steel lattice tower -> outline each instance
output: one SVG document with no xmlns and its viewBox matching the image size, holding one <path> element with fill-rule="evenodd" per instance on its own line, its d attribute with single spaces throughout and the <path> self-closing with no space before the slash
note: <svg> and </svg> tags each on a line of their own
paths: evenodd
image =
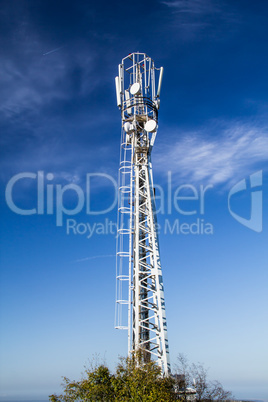
<svg viewBox="0 0 268 402">
<path fill-rule="evenodd" d="M 122 126 L 118 194 L 118 221 L 117 254 L 116 328 L 128 330 L 128 352 L 140 351 L 144 362 L 156 360 L 161 368 L 163 374 L 168 376 L 170 369 L 166 317 L 163 282 L 159 251 L 159 242 L 156 227 L 155 200 L 154 196 L 151 155 L 157 131 L 159 101 L 163 72 L 163 68 L 157 69 L 153 60 L 144 53 L 135 52 L 125 57 L 119 65 L 118 75 L 115 79 L 117 99 L 117 105 L 121 110 Z M 155 80 L 157 74 L 158 80 L 158 87 L 156 93 Z"/>
</svg>

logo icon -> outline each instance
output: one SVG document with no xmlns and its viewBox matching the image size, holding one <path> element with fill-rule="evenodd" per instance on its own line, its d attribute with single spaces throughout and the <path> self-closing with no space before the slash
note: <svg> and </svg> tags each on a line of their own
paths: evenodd
<svg viewBox="0 0 268 402">
<path fill-rule="evenodd" d="M 232 187 L 229 193 L 228 198 L 228 208 L 230 213 L 238 222 L 252 230 L 256 232 L 262 232 L 262 190 L 255 190 L 256 188 L 262 186 L 262 170 L 254 173 L 250 175 L 249 180 L 250 178 L 251 200 L 251 213 L 249 219 L 244 218 L 237 214 L 232 211 L 230 205 L 230 200 L 233 195 L 243 191 L 247 190 L 247 185 L 245 178 Z"/>
</svg>

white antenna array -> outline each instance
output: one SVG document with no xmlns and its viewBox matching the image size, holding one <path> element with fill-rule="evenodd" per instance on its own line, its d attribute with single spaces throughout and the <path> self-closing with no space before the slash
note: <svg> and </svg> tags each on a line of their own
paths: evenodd
<svg viewBox="0 0 268 402">
<path fill-rule="evenodd" d="M 121 111 L 122 124 L 118 195 L 118 218 L 116 292 L 116 329 L 128 329 L 128 353 L 139 351 L 144 362 L 156 360 L 161 368 L 163 375 L 169 375 L 170 368 L 163 282 L 156 225 L 155 200 L 154 196 L 151 154 L 157 132 L 158 114 L 163 73 L 163 67 L 157 70 L 153 60 L 144 53 L 134 52 L 124 58 L 118 68 L 118 75 L 115 79 L 117 104 Z M 155 75 L 159 75 L 157 93 L 155 89 Z"/>
</svg>

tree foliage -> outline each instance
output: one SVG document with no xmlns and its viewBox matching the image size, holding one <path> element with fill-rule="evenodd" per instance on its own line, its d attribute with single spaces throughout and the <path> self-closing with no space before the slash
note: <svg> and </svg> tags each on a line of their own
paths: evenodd
<svg viewBox="0 0 268 402">
<path fill-rule="evenodd" d="M 111 374 L 108 368 L 104 365 L 97 366 L 86 370 L 85 378 L 79 381 L 71 381 L 67 378 L 64 378 L 64 391 L 62 395 L 50 395 L 50 402 L 95 401 L 157 401 L 171 401 L 175 400 L 174 387 L 174 381 L 171 377 L 163 378 L 159 367 L 153 362 L 148 363 L 143 365 L 139 364 L 139 357 L 133 356 L 130 358 L 122 358 L 117 366 L 115 374 Z"/>
<path fill-rule="evenodd" d="M 104 365 L 100 365 L 100 366 L 90 370 L 86 370 L 86 378 L 79 381 L 70 381 L 68 378 L 64 377 L 64 393 L 58 396 L 56 395 L 50 395 L 49 397 L 51 402 L 58 402 L 62 401 L 66 402 L 79 401 L 108 401 L 113 400 L 114 393 L 113 392 L 112 381 L 112 377 L 108 368 Z"/>
<path fill-rule="evenodd" d="M 60 396 L 54 394 L 49 397 L 51 402 L 100 401 L 108 402 L 113 401 L 156 401 L 189 401 L 193 400 L 200 401 L 226 401 L 231 397 L 231 393 L 224 390 L 221 384 L 217 381 L 208 381 L 207 374 L 207 370 L 200 363 L 189 365 L 188 361 L 183 355 L 179 355 L 178 359 L 177 370 L 177 375 L 166 377 L 162 377 L 160 368 L 153 362 L 141 364 L 141 358 L 138 354 L 128 358 L 121 358 L 113 375 L 105 364 L 95 364 L 85 371 L 84 377 L 79 381 L 71 381 L 65 377 L 63 387 L 63 392 Z"/>
</svg>

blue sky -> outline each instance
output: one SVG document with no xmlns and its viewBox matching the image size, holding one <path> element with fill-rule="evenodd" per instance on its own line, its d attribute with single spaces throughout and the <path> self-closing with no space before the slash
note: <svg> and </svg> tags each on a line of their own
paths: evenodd
<svg viewBox="0 0 268 402">
<path fill-rule="evenodd" d="M 85 364 L 97 354 L 113 368 L 118 356 L 127 354 L 127 333 L 114 330 L 115 268 L 115 237 L 111 230 L 96 232 L 97 224 L 116 223 L 116 207 L 106 214 L 96 215 L 87 213 L 85 206 L 74 216 L 63 216 L 63 224 L 57 227 L 56 212 L 48 214 L 45 206 L 44 214 L 20 215 L 11 210 L 5 199 L 5 187 L 16 174 L 44 172 L 45 197 L 48 185 L 52 186 L 55 201 L 56 186 L 76 185 L 85 193 L 87 173 L 107 174 L 116 180 L 119 161 L 120 114 L 116 106 L 114 80 L 120 60 L 132 51 L 146 52 L 164 71 L 158 132 L 153 157 L 155 183 L 164 190 L 164 207 L 158 217 L 170 346 L 172 365 L 179 353 L 185 353 L 192 362 L 203 362 L 209 369 L 210 378 L 218 380 L 238 398 L 268 399 L 267 300 L 268 230 L 267 226 L 268 154 L 268 86 L 267 73 L 268 5 L 265 1 L 153 0 L 130 2 L 86 1 L 14 0 L 1 5 L 0 65 L 1 189 L 1 400 L 44 399 L 51 393 L 60 391 L 61 377 L 79 378 Z M 256 231 L 238 222 L 228 210 L 228 195 L 232 187 L 244 179 L 248 189 L 233 195 L 230 202 L 232 212 L 249 221 L 251 208 L 250 175 L 262 171 L 262 184 L 256 191 L 262 191 L 263 207 L 256 203 L 257 214 L 262 213 L 262 230 Z M 114 189 L 111 181 L 97 176 L 90 182 L 90 210 L 99 211 L 108 208 L 114 200 Z M 37 208 L 37 180 L 25 177 L 14 185 L 13 201 L 21 209 Z M 180 200 L 180 209 L 194 214 L 181 214 L 174 206 L 174 194 L 179 186 L 188 184 L 197 191 L 197 200 Z M 212 225 L 213 234 L 185 234 L 170 230 L 177 223 L 190 225 L 197 222 Z M 64 206 L 69 209 L 75 208 L 77 199 L 73 190 L 64 194 Z M 167 208 L 168 171 L 172 178 L 172 207 L 170 213 Z M 205 194 L 204 213 L 200 213 L 200 186 L 211 185 Z M 68 229 L 68 218 L 80 225 L 80 234 Z M 93 231 L 92 236 L 82 230 L 88 224 Z"/>
</svg>

